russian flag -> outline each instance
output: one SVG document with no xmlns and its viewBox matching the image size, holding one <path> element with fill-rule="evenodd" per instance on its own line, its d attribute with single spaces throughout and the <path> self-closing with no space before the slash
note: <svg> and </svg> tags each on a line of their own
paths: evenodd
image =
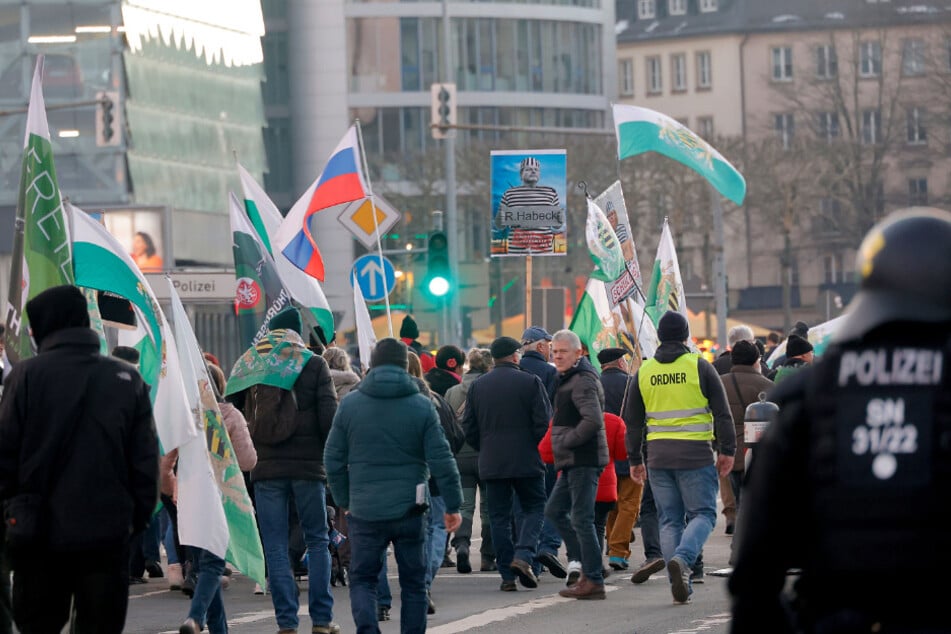
<svg viewBox="0 0 951 634">
<path fill-rule="evenodd" d="M 324 263 L 310 229 L 311 216 L 324 209 L 368 197 L 366 183 L 360 165 L 356 126 L 351 126 L 334 151 L 320 175 L 292 207 L 282 222 L 275 236 L 276 247 L 297 267 L 320 281 L 324 281 Z"/>
</svg>

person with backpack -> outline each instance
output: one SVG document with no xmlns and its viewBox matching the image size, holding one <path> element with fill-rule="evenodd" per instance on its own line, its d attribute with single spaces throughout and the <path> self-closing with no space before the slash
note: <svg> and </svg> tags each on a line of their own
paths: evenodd
<svg viewBox="0 0 951 634">
<path fill-rule="evenodd" d="M 296 634 L 298 626 L 298 590 L 288 555 L 289 507 L 292 499 L 296 506 L 307 549 L 309 611 L 313 634 L 338 634 L 341 628 L 333 621 L 333 598 L 330 587 L 331 563 L 326 502 L 326 472 L 323 460 L 324 448 L 337 407 L 337 397 L 329 367 L 324 359 L 307 348 L 302 337 L 304 330 L 300 314 L 296 309 L 290 308 L 271 318 L 265 336 L 236 362 L 227 386 L 226 395 L 245 415 L 259 460 L 251 473 L 258 519 L 268 572 L 270 591 L 280 634 Z"/>
</svg>

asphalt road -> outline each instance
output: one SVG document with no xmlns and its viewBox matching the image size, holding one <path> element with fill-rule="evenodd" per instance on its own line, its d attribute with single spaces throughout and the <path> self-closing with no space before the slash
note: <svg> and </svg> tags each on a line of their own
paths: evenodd
<svg viewBox="0 0 951 634">
<path fill-rule="evenodd" d="M 453 569 L 441 569 L 433 586 L 433 596 L 438 612 L 429 618 L 428 633 L 439 634 L 505 632 L 559 634 L 582 632 L 586 634 L 725 634 L 729 627 L 729 607 L 725 578 L 710 574 L 727 566 L 731 538 L 725 535 L 722 517 L 705 548 L 705 583 L 695 585 L 692 601 L 685 605 L 673 604 L 665 572 L 658 573 L 643 585 L 630 584 L 630 574 L 615 574 L 607 579 L 608 595 L 605 601 L 577 601 L 557 596 L 564 582 L 544 573 L 537 589 L 529 590 L 519 587 L 518 593 L 503 593 L 498 590 L 500 579 L 496 573 L 459 574 Z M 156 579 L 147 584 L 132 586 L 126 632 L 138 634 L 177 633 L 177 627 L 187 614 L 190 601 L 179 592 L 169 592 L 163 579 Z M 224 593 L 230 631 L 235 634 L 277 632 L 270 596 L 254 596 L 252 580 L 237 575 Z M 345 632 L 354 632 L 347 589 L 338 586 L 334 589 L 335 619 Z M 393 620 L 381 624 L 382 633 L 391 634 L 399 633 L 399 598 L 395 564 L 390 561 L 390 585 L 394 593 Z M 310 622 L 306 609 L 306 596 L 302 594 L 301 632 L 309 632 Z M 643 552 L 639 541 L 634 544 L 633 561 L 643 560 Z M 474 562 L 478 561 L 477 546 L 473 544 Z"/>
</svg>

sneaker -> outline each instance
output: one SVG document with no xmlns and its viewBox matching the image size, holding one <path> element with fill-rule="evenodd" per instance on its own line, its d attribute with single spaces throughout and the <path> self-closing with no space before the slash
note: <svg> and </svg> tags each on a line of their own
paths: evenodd
<svg viewBox="0 0 951 634">
<path fill-rule="evenodd" d="M 562 579 L 567 578 L 567 571 L 555 554 L 546 552 L 538 553 L 537 560 L 546 567 L 551 574 L 557 578 Z"/>
<path fill-rule="evenodd" d="M 456 566 L 456 563 L 452 559 L 448 550 L 447 551 L 444 556 L 444 558 L 440 567 L 445 568 L 452 568 Z"/>
<path fill-rule="evenodd" d="M 129 584 L 132 585 L 145 584 L 149 581 L 144 577 L 130 576 L 129 580 Z"/>
<path fill-rule="evenodd" d="M 179 629 L 179 634 L 199 634 L 201 630 L 199 626 L 196 621 L 191 618 L 187 618 L 182 624 Z"/>
<path fill-rule="evenodd" d="M 517 590 L 516 582 L 514 580 L 510 581 L 502 581 L 500 587 L 500 591 L 505 592 L 516 592 Z"/>
<path fill-rule="evenodd" d="M 569 561 L 567 569 L 567 577 L 566 586 L 569 587 L 577 583 L 581 576 L 582 568 L 580 561 Z"/>
<path fill-rule="evenodd" d="M 378 622 L 388 621 L 391 619 L 390 614 L 390 606 L 378 605 L 377 610 L 377 616 Z"/>
<path fill-rule="evenodd" d="M 664 558 L 648 559 L 634 572 L 631 578 L 631 582 L 635 584 L 640 584 L 645 582 L 654 574 L 664 569 L 665 565 Z"/>
<path fill-rule="evenodd" d="M 538 588 L 538 579 L 531 567 L 528 563 L 520 559 L 514 559 L 510 565 L 510 568 L 517 576 L 522 585 L 527 588 Z"/>
<path fill-rule="evenodd" d="M 434 615 L 436 612 L 436 607 L 434 602 L 428 589 L 426 593 L 427 603 L 427 615 Z"/>
<path fill-rule="evenodd" d="M 696 584 L 704 584 L 704 572 L 702 568 L 692 570 L 690 577 L 691 583 Z"/>
<path fill-rule="evenodd" d="M 341 630 L 340 626 L 336 622 L 332 622 L 327 624 L 321 624 L 313 625 L 312 630 L 312 634 L 340 634 Z"/>
<path fill-rule="evenodd" d="M 180 591 L 184 581 L 181 564 L 176 563 L 168 565 L 167 577 L 170 591 Z"/>
<path fill-rule="evenodd" d="M 690 585 L 690 569 L 679 557 L 675 556 L 667 563 L 667 568 L 671 584 L 671 591 L 675 602 L 680 603 L 687 603 L 692 591 Z"/>
<path fill-rule="evenodd" d="M 253 594 L 256 595 L 264 595 L 265 593 L 264 589 L 257 583 L 255 583 Z"/>
<path fill-rule="evenodd" d="M 629 562 L 625 558 L 617 556 L 609 556 L 609 565 L 612 569 L 617 571 L 626 570 L 629 568 Z"/>
</svg>

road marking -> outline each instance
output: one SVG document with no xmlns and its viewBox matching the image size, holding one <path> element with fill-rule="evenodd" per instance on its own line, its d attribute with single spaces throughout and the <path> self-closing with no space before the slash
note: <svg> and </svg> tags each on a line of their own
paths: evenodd
<svg viewBox="0 0 951 634">
<path fill-rule="evenodd" d="M 578 601 L 576 599 L 564 598 L 556 594 L 551 596 L 535 599 L 524 603 L 501 608 L 490 609 L 478 614 L 434 627 L 428 627 L 426 631 L 432 634 L 451 634 L 481 627 L 523 615 L 561 603 Z M 619 589 L 615 586 L 606 586 L 606 592 L 612 592 Z"/>
<path fill-rule="evenodd" d="M 687 629 L 683 629 L 668 633 L 670 634 L 695 634 L 712 629 L 715 627 L 730 623 L 732 616 L 728 613 L 721 613 L 700 619 L 692 621 L 697 626 Z"/>
<path fill-rule="evenodd" d="M 131 595 L 129 597 L 130 600 L 151 596 L 163 594 L 167 594 L 172 591 L 167 588 L 164 589 L 152 591 L 144 593 Z"/>
</svg>

